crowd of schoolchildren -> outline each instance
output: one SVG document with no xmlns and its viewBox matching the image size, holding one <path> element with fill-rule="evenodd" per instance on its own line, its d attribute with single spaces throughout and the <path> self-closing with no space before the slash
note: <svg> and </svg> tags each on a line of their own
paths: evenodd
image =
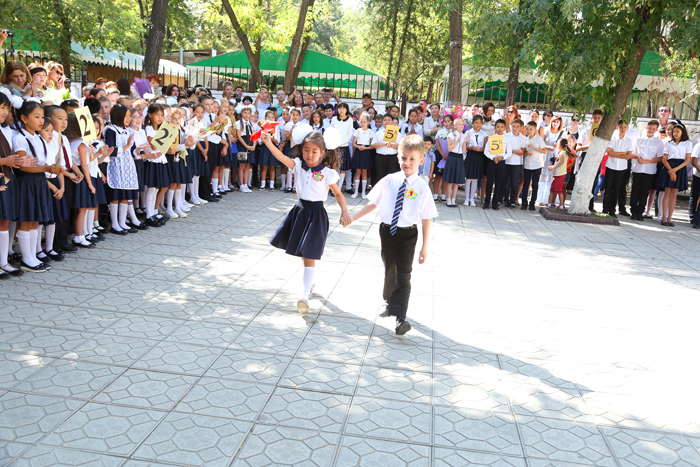
<svg viewBox="0 0 700 467">
<path fill-rule="evenodd" d="M 60 63 L 30 64 L 8 60 L 0 77 L 0 210 L 0 278 L 49 270 L 51 264 L 82 248 L 93 248 L 109 234 L 123 236 L 162 226 L 170 220 L 185 217 L 197 206 L 218 201 L 232 191 L 279 190 L 288 193 L 297 190 L 294 174 L 255 135 L 264 122 L 280 123 L 271 130 L 271 144 L 287 157 L 295 155 L 295 131 L 320 131 L 333 127 L 341 136 L 337 147 L 339 187 L 354 198 L 367 199 L 368 190 L 386 175 L 399 171 L 397 154 L 402 138 L 414 134 L 426 141 L 426 155 L 418 173 L 430 186 L 435 200 L 456 208 L 459 192 L 464 192 L 464 206 L 476 206 L 477 196 L 483 209 L 515 208 L 535 210 L 536 205 L 563 209 L 591 140 L 591 127 L 581 130 L 575 117 L 566 126 L 560 116 L 531 110 L 525 122 L 516 107 L 510 106 L 497 118 L 494 104 L 476 105 L 456 119 L 443 106 L 422 101 L 403 117 L 399 107 L 387 102 L 384 115 L 376 110 L 368 93 L 354 109 L 328 89 L 312 94 L 297 90 L 288 96 L 282 90 L 273 95 L 263 86 L 256 96 L 244 95 L 243 88 L 223 82 L 221 98 L 203 87 L 162 86 L 157 75 L 148 75 L 152 93 L 139 93 L 125 77 L 113 82 L 100 78 L 78 100 L 65 86 Z M 656 206 L 659 222 L 670 227 L 677 191 L 687 189 L 690 164 L 694 169 L 691 213 L 700 229 L 700 216 L 696 215 L 700 191 L 699 145 L 693 146 L 682 122 L 667 122 L 666 105 L 659 121 L 649 121 L 642 136 L 621 121 L 608 149 L 593 194 L 604 188 L 604 213 L 627 215 L 627 185 L 632 175 L 631 216 L 638 221 L 650 216 L 651 206 Z M 164 153 L 157 149 L 154 138 L 164 121 L 177 129 L 176 139 Z M 87 106 L 93 121 L 80 121 L 74 111 Z M 207 129 L 204 139 L 193 137 L 192 126 Z M 594 111 L 592 121 L 599 124 L 603 113 Z M 488 141 L 501 136 L 498 150 Z M 398 126 L 396 139 L 387 137 Z M 110 221 L 100 223 L 101 214 Z"/>
</svg>

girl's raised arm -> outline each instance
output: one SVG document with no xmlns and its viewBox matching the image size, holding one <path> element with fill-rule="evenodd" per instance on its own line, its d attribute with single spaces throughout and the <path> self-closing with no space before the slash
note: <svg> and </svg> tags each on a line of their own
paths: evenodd
<svg viewBox="0 0 700 467">
<path fill-rule="evenodd" d="M 274 157 L 281 162 L 290 169 L 293 169 L 295 166 L 295 161 L 289 157 L 286 156 L 272 143 L 270 135 L 265 131 L 263 131 L 260 138 L 261 143 L 266 145 Z"/>
</svg>

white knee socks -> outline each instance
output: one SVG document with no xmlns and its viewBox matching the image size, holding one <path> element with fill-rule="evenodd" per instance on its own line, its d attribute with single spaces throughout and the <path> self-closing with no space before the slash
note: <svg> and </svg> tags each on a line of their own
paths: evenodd
<svg viewBox="0 0 700 467">
<path fill-rule="evenodd" d="M 314 283 L 315 267 L 304 267 L 304 274 L 303 283 L 304 287 L 303 292 L 303 298 L 308 300 L 313 283 Z"/>
<path fill-rule="evenodd" d="M 346 187 L 347 189 L 351 189 L 352 187 L 352 172 L 353 171 L 349 170 L 345 172 L 345 177 Z"/>
<path fill-rule="evenodd" d="M 9 237 L 9 231 L 0 231 L 0 267 L 4 266 L 8 264 L 8 253 L 10 248 Z"/>
<path fill-rule="evenodd" d="M 215 178 L 213 178 L 211 179 L 212 189 L 212 194 L 215 194 L 219 192 L 219 183 L 218 185 L 219 179 Z"/>
<path fill-rule="evenodd" d="M 358 195 L 359 185 L 360 185 L 360 181 L 359 179 L 355 179 L 354 182 L 354 195 Z"/>
<path fill-rule="evenodd" d="M 149 219 L 154 216 L 156 212 L 156 208 L 155 204 L 157 196 L 158 189 L 149 187 L 147 191 L 146 200 L 146 214 Z"/>
<path fill-rule="evenodd" d="M 83 232 L 83 236 L 92 236 L 94 231 L 93 223 L 95 216 L 95 211 L 91 209 L 88 209 L 85 216 Z"/>
<path fill-rule="evenodd" d="M 36 237 L 32 237 L 35 241 L 34 246 L 35 244 L 35 248 L 36 254 L 38 254 L 42 252 L 41 243 L 41 233 L 43 226 L 39 225 L 38 229 L 35 231 L 37 232 Z M 32 232 L 31 230 L 30 233 Z"/>
<path fill-rule="evenodd" d="M 287 178 L 287 174 L 282 174 L 280 175 L 281 181 L 281 188 L 283 191 L 286 187 Z"/>
<path fill-rule="evenodd" d="M 22 262 L 31 267 L 39 266 L 40 262 L 36 257 L 35 253 L 36 235 L 36 229 L 31 231 L 18 231 L 17 236 L 22 257 Z M 32 238 L 32 233 L 34 234 L 34 238 Z"/>
<path fill-rule="evenodd" d="M 170 189 L 166 192 L 166 209 L 168 213 L 174 213 L 173 206 L 174 191 Z"/>
<path fill-rule="evenodd" d="M 119 227 L 123 230 L 129 230 L 129 228 L 126 224 L 127 213 L 128 207 L 127 203 L 120 203 L 122 202 L 118 203 L 118 219 Z"/>
<path fill-rule="evenodd" d="M 134 226 L 139 226 L 140 222 L 137 217 L 132 202 L 127 203 L 127 210 L 129 218 L 131 222 Z"/>
<path fill-rule="evenodd" d="M 223 171 L 223 179 L 222 183 L 223 191 L 230 191 L 229 189 L 230 169 L 226 168 Z"/>
<path fill-rule="evenodd" d="M 48 254 L 53 251 L 53 245 L 55 236 L 56 224 L 52 224 L 45 227 L 45 250 Z M 40 239 L 39 242 L 40 244 Z"/>
<path fill-rule="evenodd" d="M 362 195 L 365 196 L 366 194 L 366 190 L 368 182 L 367 180 L 362 180 Z"/>
<path fill-rule="evenodd" d="M 119 224 L 118 215 L 119 203 L 110 203 L 109 206 L 110 217 L 112 226 L 112 228 L 118 231 L 121 231 L 122 229 Z"/>
</svg>

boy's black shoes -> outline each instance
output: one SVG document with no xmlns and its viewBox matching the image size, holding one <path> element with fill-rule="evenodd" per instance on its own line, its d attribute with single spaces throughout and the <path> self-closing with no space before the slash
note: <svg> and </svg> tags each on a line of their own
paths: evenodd
<svg viewBox="0 0 700 467">
<path fill-rule="evenodd" d="M 398 335 L 402 335 L 406 334 L 410 329 L 411 331 L 411 326 L 409 322 L 403 319 L 397 319 L 396 334 Z"/>
</svg>

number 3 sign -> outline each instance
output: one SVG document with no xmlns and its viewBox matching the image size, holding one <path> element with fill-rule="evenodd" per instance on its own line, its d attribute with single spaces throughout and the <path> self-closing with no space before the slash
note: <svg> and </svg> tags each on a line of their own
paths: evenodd
<svg viewBox="0 0 700 467">
<path fill-rule="evenodd" d="M 385 142 L 392 143 L 396 143 L 399 131 L 400 130 L 398 126 L 392 125 L 387 125 L 386 128 L 383 140 Z"/>
<path fill-rule="evenodd" d="M 153 138 L 151 142 L 161 153 L 165 154 L 171 147 L 177 135 L 177 130 L 171 125 L 167 123 L 163 123 Z"/>
<path fill-rule="evenodd" d="M 82 107 L 75 110 L 75 115 L 79 123 L 82 139 L 86 142 L 90 142 L 97 137 L 94 124 L 92 119 L 92 115 L 88 107 Z"/>
</svg>

